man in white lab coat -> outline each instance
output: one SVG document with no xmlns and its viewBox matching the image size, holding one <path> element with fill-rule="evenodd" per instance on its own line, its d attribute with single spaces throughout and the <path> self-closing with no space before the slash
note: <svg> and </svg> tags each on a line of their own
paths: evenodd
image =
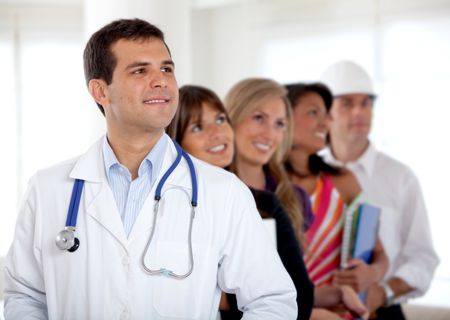
<svg viewBox="0 0 450 320">
<path fill-rule="evenodd" d="M 423 295 L 429 287 L 439 261 L 433 246 L 428 218 L 421 189 L 418 180 L 410 168 L 376 149 L 368 138 L 372 122 L 372 112 L 375 95 L 371 79 L 364 69 L 351 61 L 340 61 L 329 67 L 321 76 L 321 81 L 330 88 L 334 96 L 330 114 L 332 119 L 330 129 L 331 148 L 325 150 L 324 157 L 327 162 L 340 166 L 344 166 L 353 172 L 370 200 L 381 207 L 380 229 L 379 234 L 390 263 L 389 269 L 383 283 L 370 287 L 370 307 L 382 307 L 377 310 L 377 319 L 405 319 L 400 304 L 409 298 Z M 335 276 L 336 284 L 350 284 L 351 278 L 366 272 L 362 270 L 340 271 Z"/>
<path fill-rule="evenodd" d="M 19 214 L 13 243 L 7 257 L 5 269 L 5 318 L 13 319 L 216 319 L 221 291 L 235 293 L 245 319 L 295 319 L 297 315 L 296 291 L 265 231 L 250 192 L 234 175 L 194 159 L 195 175 L 191 174 L 186 159 L 182 159 L 163 185 L 158 209 L 154 216 L 155 193 L 162 177 L 177 158 L 177 148 L 163 131 L 174 115 L 178 101 L 178 90 L 171 56 L 161 31 L 145 21 L 135 19 L 114 21 L 96 32 L 89 41 L 84 52 L 85 75 L 90 93 L 106 118 L 107 133 L 82 156 L 40 171 L 32 178 Z M 80 245 L 64 251 L 56 246 L 55 237 L 64 227 L 75 179 L 85 182 L 80 197 L 75 235 Z M 198 180 L 198 202 L 193 220 L 191 214 L 194 189 L 193 176 Z M 157 275 L 149 275 L 148 270 L 163 270 Z M 170 275 L 168 269 L 178 276 L 187 275 L 183 280 Z M 189 256 L 192 247 L 193 259 Z"/>
</svg>

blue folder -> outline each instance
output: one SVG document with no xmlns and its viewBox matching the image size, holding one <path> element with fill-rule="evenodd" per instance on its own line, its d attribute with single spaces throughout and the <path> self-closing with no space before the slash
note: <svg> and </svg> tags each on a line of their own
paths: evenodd
<svg viewBox="0 0 450 320">
<path fill-rule="evenodd" d="M 374 250 L 378 235 L 380 208 L 366 203 L 360 205 L 358 215 L 356 233 L 353 245 L 352 257 L 360 259 L 367 263 L 371 263 L 373 258 L 373 250 Z M 366 290 L 358 294 L 360 298 L 364 303 L 366 299 Z"/>
<path fill-rule="evenodd" d="M 380 208 L 366 203 L 360 205 L 359 210 L 356 233 L 352 255 L 353 258 L 357 258 L 362 260 L 368 263 L 372 263 L 373 250 L 375 246 L 378 234 L 379 219 L 380 213 Z"/>
</svg>

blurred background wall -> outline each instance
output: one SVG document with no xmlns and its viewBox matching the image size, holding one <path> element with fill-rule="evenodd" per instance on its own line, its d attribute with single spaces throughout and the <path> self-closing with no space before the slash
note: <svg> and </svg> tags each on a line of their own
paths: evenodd
<svg viewBox="0 0 450 320">
<path fill-rule="evenodd" d="M 447 182 L 450 178 L 450 104 L 448 98 L 450 83 L 450 0 L 191 0 L 0 0 L 0 143 L 1 149 L 0 166 L 3 170 L 3 182 L 0 186 L 0 257 L 5 255 L 12 239 L 17 210 L 30 176 L 37 170 L 81 153 L 104 132 L 104 120 L 87 93 L 82 68 L 82 51 L 89 34 L 111 20 L 122 17 L 140 17 L 159 25 L 165 32 L 177 66 L 176 73 L 180 85 L 192 83 L 208 86 L 223 96 L 233 84 L 244 77 L 257 76 L 271 77 L 283 83 L 298 81 L 314 81 L 329 64 L 341 59 L 351 59 L 363 65 L 373 77 L 379 97 L 376 102 L 372 139 L 377 147 L 407 164 L 414 170 L 422 184 L 429 212 L 435 245 L 442 260 L 429 293 L 413 303 L 450 307 L 450 250 L 445 249 L 450 240 L 450 211 L 447 201 Z"/>
</svg>

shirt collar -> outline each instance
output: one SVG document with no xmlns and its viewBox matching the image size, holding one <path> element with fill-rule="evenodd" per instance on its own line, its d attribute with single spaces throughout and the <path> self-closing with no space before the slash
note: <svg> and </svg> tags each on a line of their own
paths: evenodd
<svg viewBox="0 0 450 320">
<path fill-rule="evenodd" d="M 103 141 L 102 147 L 103 151 L 103 155 L 105 167 L 106 174 L 109 181 L 109 174 L 112 167 L 116 165 L 120 165 L 120 164 L 113 151 L 107 139 L 107 137 L 105 134 Z"/>
<path fill-rule="evenodd" d="M 320 151 L 319 150 L 319 154 L 327 164 L 337 167 L 344 167 L 344 163 L 343 163 L 335 158 L 329 146 L 328 146 Z"/>
<path fill-rule="evenodd" d="M 356 161 L 348 163 L 349 166 L 356 165 L 357 165 L 361 166 L 368 176 L 371 176 L 374 170 L 376 155 L 376 151 L 372 143 L 371 144 L 370 141 L 368 146 L 362 155 Z"/>
<path fill-rule="evenodd" d="M 330 146 L 321 151 L 320 154 L 323 158 L 325 162 L 331 165 L 338 167 L 347 167 L 348 169 L 361 168 L 366 172 L 366 174 L 370 176 L 373 172 L 376 158 L 376 150 L 372 143 L 369 142 L 368 146 L 364 152 L 356 161 L 352 161 L 345 164 L 341 161 L 335 158 L 332 152 Z"/>
<path fill-rule="evenodd" d="M 164 156 L 169 137 L 164 133 L 158 140 L 151 150 L 144 159 L 141 163 L 138 170 L 138 175 L 139 177 L 146 173 L 147 171 L 151 170 L 151 180 L 158 175 L 162 166 Z M 111 169 L 117 166 L 122 166 L 115 155 L 107 139 L 107 136 L 105 135 L 103 143 L 103 149 L 104 163 L 107 177 L 109 181 Z"/>
<path fill-rule="evenodd" d="M 163 133 L 144 160 L 148 161 L 143 161 L 151 164 L 151 169 L 152 181 L 157 177 L 161 169 L 165 153 L 169 138 L 165 133 Z M 145 172 L 144 170 L 149 170 L 141 163 L 140 167 L 138 171 L 139 176 Z"/>
</svg>

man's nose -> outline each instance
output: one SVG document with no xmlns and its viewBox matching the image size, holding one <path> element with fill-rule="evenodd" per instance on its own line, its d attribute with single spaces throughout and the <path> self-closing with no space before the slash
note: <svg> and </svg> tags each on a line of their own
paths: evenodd
<svg viewBox="0 0 450 320">
<path fill-rule="evenodd" d="M 158 71 L 153 73 L 151 76 L 150 82 L 150 86 L 153 88 L 163 88 L 167 87 L 167 80 L 163 72 L 159 70 Z"/>
<path fill-rule="evenodd" d="M 364 114 L 365 112 L 366 107 L 364 105 L 360 104 L 355 104 L 352 110 L 352 114 L 356 116 L 360 116 Z"/>
</svg>

